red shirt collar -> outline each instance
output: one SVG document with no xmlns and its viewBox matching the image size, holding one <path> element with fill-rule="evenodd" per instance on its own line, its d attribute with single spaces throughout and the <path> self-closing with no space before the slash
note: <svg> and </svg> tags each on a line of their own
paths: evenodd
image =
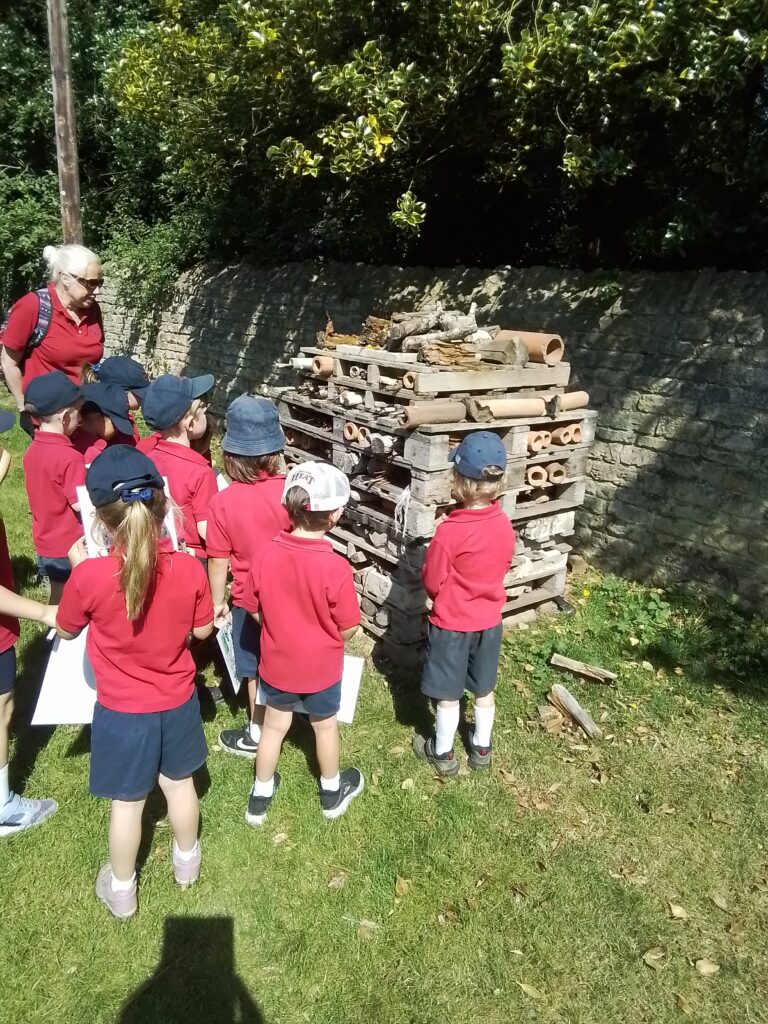
<svg viewBox="0 0 768 1024">
<path fill-rule="evenodd" d="M 329 540 L 325 537 L 318 539 L 298 537 L 287 531 L 283 530 L 275 536 L 274 541 L 290 548 L 303 550 L 328 552 L 328 549 L 333 550 L 332 546 Z"/>
<path fill-rule="evenodd" d="M 34 442 L 42 444 L 56 444 L 74 447 L 73 443 L 69 437 L 65 435 L 46 431 L 42 431 L 38 429 L 35 433 Z"/>
<path fill-rule="evenodd" d="M 453 521 L 461 522 L 474 521 L 480 519 L 489 518 L 496 515 L 501 511 L 498 502 L 496 501 L 487 506 L 475 509 L 461 508 L 457 509 L 450 513 L 449 518 Z"/>
<path fill-rule="evenodd" d="M 153 442 L 150 449 L 157 449 L 163 452 L 205 467 L 211 468 L 205 457 L 194 450 L 183 445 L 168 441 L 164 439 L 158 434 L 154 434 L 148 439 Z"/>
</svg>

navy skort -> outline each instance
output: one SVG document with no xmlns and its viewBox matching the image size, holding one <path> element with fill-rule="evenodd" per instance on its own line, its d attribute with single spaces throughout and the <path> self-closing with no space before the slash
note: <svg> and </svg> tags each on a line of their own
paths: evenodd
<svg viewBox="0 0 768 1024">
<path fill-rule="evenodd" d="M 341 680 L 327 688 L 313 693 L 293 693 L 277 689 L 260 678 L 260 686 L 267 705 L 283 710 L 293 710 L 298 702 L 302 702 L 305 710 L 309 715 L 321 718 L 331 717 L 337 714 L 340 708 L 341 688 Z"/>
<path fill-rule="evenodd" d="M 16 674 L 16 656 L 15 647 L 13 646 L 0 654 L 0 695 L 4 695 L 12 692 L 14 685 Z"/>
<path fill-rule="evenodd" d="M 482 631 L 462 632 L 446 630 L 429 622 L 425 661 L 421 681 L 421 692 L 432 699 L 452 701 L 460 700 L 467 690 L 477 697 L 485 697 L 495 689 L 502 637 L 502 624 Z"/>
<path fill-rule="evenodd" d="M 255 679 L 258 673 L 261 627 L 252 616 L 243 608 L 233 606 L 231 610 L 232 620 L 232 633 L 236 668 L 238 677 L 242 679 Z"/>
<path fill-rule="evenodd" d="M 159 773 L 173 780 L 185 779 L 205 763 L 207 750 L 197 693 L 193 694 L 185 703 L 174 709 L 158 712 L 132 713 L 109 710 L 97 703 L 94 710 L 92 729 L 89 789 L 92 796 L 121 800 L 137 800 L 145 798 L 156 785 Z"/>
<path fill-rule="evenodd" d="M 68 558 L 66 557 L 51 557 L 37 555 L 37 564 L 40 576 L 55 582 L 66 582 L 71 574 L 72 568 Z"/>
</svg>

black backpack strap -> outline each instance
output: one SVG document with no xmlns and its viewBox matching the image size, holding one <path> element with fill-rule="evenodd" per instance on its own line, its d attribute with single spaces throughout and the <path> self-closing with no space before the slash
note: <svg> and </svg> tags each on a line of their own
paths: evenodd
<svg viewBox="0 0 768 1024">
<path fill-rule="evenodd" d="M 45 337 L 51 324 L 53 312 L 53 306 L 50 294 L 47 288 L 41 288 L 36 291 L 39 303 L 38 319 L 34 330 L 27 344 L 26 355 L 41 344 Z"/>
</svg>

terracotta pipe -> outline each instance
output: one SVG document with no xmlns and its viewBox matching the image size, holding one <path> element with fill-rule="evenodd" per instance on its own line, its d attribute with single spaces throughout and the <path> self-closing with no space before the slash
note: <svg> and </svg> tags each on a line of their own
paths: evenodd
<svg viewBox="0 0 768 1024">
<path fill-rule="evenodd" d="M 554 484 L 558 484 L 563 482 L 567 476 L 566 470 L 563 464 L 557 463 L 550 463 L 546 468 L 547 475 L 550 482 Z"/>
<path fill-rule="evenodd" d="M 579 423 L 575 423 L 570 427 L 571 435 L 571 443 L 580 443 L 582 439 L 582 425 Z"/>
<path fill-rule="evenodd" d="M 359 434 L 359 430 L 356 424 L 352 422 L 344 422 L 343 434 L 345 441 L 352 442 L 358 440 Z"/>
<path fill-rule="evenodd" d="M 371 440 L 371 432 L 369 428 L 365 426 L 360 426 L 358 429 L 358 442 L 361 446 L 366 447 L 370 446 Z"/>
<path fill-rule="evenodd" d="M 531 466 L 526 471 L 526 479 L 528 484 L 534 487 L 540 487 L 548 481 L 548 475 L 546 469 L 541 466 Z"/>
<path fill-rule="evenodd" d="M 571 442 L 571 430 L 570 426 L 563 426 L 555 429 L 552 433 L 552 444 L 563 446 Z"/>
<path fill-rule="evenodd" d="M 460 422 L 466 419 L 467 409 L 464 403 L 455 401 L 421 401 L 401 408 L 400 421 L 403 426 L 412 427 L 428 423 L 445 423 Z"/>
<path fill-rule="evenodd" d="M 544 432 L 536 431 L 529 431 L 528 436 L 528 450 L 531 452 L 537 452 L 541 450 L 544 445 Z"/>
<path fill-rule="evenodd" d="M 334 365 L 334 361 L 332 357 L 319 356 L 315 356 L 312 361 L 312 372 L 323 377 L 328 377 L 333 373 Z"/>
<path fill-rule="evenodd" d="M 528 352 L 529 360 L 536 363 L 541 363 L 551 366 L 558 364 L 562 360 L 564 353 L 564 343 L 561 337 L 555 334 L 535 332 L 529 332 L 514 330 L 512 333 L 523 342 Z"/>
<path fill-rule="evenodd" d="M 473 398 L 466 401 L 470 418 L 476 421 L 487 422 L 492 419 L 531 417 L 545 416 L 546 406 L 544 399 L 509 398 L 505 399 L 481 399 Z"/>
<path fill-rule="evenodd" d="M 563 412 L 570 411 L 587 407 L 589 403 L 589 394 L 585 391 L 578 391 L 555 396 L 555 416 Z"/>
<path fill-rule="evenodd" d="M 550 431 L 542 431 L 541 433 L 543 441 L 542 448 L 546 448 L 550 446 L 552 442 L 552 435 Z"/>
<path fill-rule="evenodd" d="M 414 371 L 407 371 L 402 378 L 402 384 L 403 388 L 410 390 L 414 389 L 416 377 Z"/>
</svg>

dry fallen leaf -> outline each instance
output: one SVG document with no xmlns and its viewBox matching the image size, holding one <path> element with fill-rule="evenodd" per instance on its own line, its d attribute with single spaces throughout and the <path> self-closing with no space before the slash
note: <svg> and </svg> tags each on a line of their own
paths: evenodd
<svg viewBox="0 0 768 1024">
<path fill-rule="evenodd" d="M 529 687 L 525 685 L 522 681 L 516 680 L 515 679 L 514 684 L 516 692 L 521 696 L 525 698 L 531 697 L 531 691 Z"/>
<path fill-rule="evenodd" d="M 402 756 L 405 752 L 405 748 L 400 746 L 396 746 L 391 748 L 389 752 L 391 756 L 397 757 Z"/>
<path fill-rule="evenodd" d="M 671 806 L 667 803 L 663 803 L 658 807 L 658 812 L 662 814 L 671 815 L 675 814 L 675 808 Z"/>
<path fill-rule="evenodd" d="M 401 784 L 401 790 L 406 791 L 412 791 L 414 788 L 414 782 L 413 778 L 406 778 Z"/>
<path fill-rule="evenodd" d="M 641 668 L 646 671 L 654 672 L 654 667 L 649 661 L 645 660 L 641 662 Z"/>
<path fill-rule="evenodd" d="M 633 647 L 637 646 L 640 642 L 640 640 L 634 636 L 630 636 L 629 638 L 629 642 L 632 647 Z"/>
<path fill-rule="evenodd" d="M 735 940 L 743 936 L 745 929 L 744 925 L 737 921 L 732 921 L 727 925 L 726 930 Z"/>
<path fill-rule="evenodd" d="M 365 940 L 371 939 L 374 933 L 380 926 L 378 923 L 367 919 L 362 919 L 359 923 L 357 934 L 360 939 Z"/>
<path fill-rule="evenodd" d="M 687 911 L 680 905 L 670 902 L 668 905 L 671 918 L 677 920 L 687 920 L 688 916 Z"/>
<path fill-rule="evenodd" d="M 526 663 L 523 667 L 526 672 L 530 673 L 534 672 L 534 667 L 532 664 Z"/>
<path fill-rule="evenodd" d="M 399 876 L 396 876 L 395 889 L 397 896 L 402 897 L 406 896 L 409 890 L 409 881 Z"/>
<path fill-rule="evenodd" d="M 660 947 L 654 947 L 643 954 L 642 958 L 646 965 L 655 970 L 659 969 L 666 956 L 666 951 Z"/>
<path fill-rule="evenodd" d="M 153 852 L 153 857 L 158 860 L 166 858 L 167 852 L 165 846 L 157 845 Z"/>
<path fill-rule="evenodd" d="M 374 770 L 371 774 L 371 782 L 372 786 L 377 787 L 379 784 L 379 774 Z"/>
<path fill-rule="evenodd" d="M 328 883 L 328 888 L 334 890 L 340 890 L 344 888 L 347 881 L 347 877 L 346 873 L 342 871 L 330 879 Z"/>
<path fill-rule="evenodd" d="M 535 1000 L 541 1000 L 545 998 L 544 994 L 534 987 L 528 984 L 519 981 L 515 982 L 528 997 Z"/>
<path fill-rule="evenodd" d="M 704 957 L 699 959 L 695 962 L 695 968 L 699 974 L 705 977 L 713 976 L 718 973 L 720 969 L 720 965 L 708 958 Z"/>
<path fill-rule="evenodd" d="M 679 993 L 674 993 L 675 1002 L 679 1010 L 685 1015 L 690 1015 L 693 1011 L 693 1006 L 686 998 Z"/>
<path fill-rule="evenodd" d="M 280 845 L 287 841 L 288 837 L 288 833 L 284 832 L 279 832 L 274 835 L 272 840 L 274 845 Z"/>
<path fill-rule="evenodd" d="M 712 894 L 710 898 L 714 905 L 718 907 L 721 911 L 726 912 L 728 911 L 728 903 L 726 899 L 723 895 L 719 894 Z"/>
<path fill-rule="evenodd" d="M 514 785 L 517 781 L 515 776 L 512 772 L 502 769 L 499 771 L 499 775 L 502 781 L 507 785 Z"/>
<path fill-rule="evenodd" d="M 674 673 L 679 676 L 682 676 L 684 673 L 683 667 L 678 666 L 674 668 Z"/>
</svg>

